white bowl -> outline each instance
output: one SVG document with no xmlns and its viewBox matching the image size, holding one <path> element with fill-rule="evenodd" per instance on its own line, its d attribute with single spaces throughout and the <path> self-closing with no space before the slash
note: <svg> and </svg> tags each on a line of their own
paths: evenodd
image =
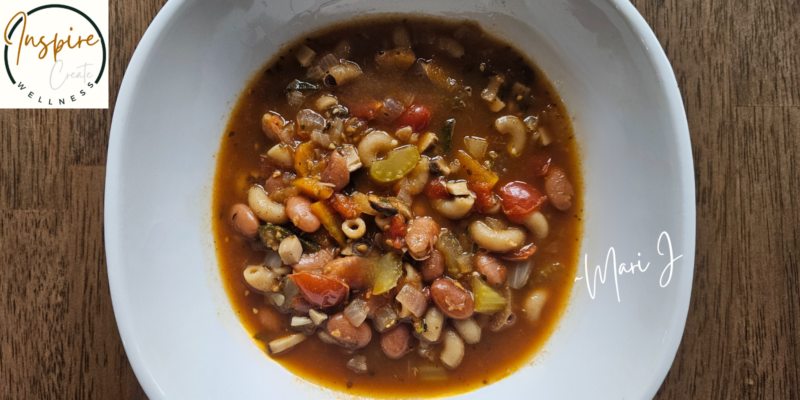
<svg viewBox="0 0 800 400">
<path fill-rule="evenodd" d="M 105 205 L 105 235 L 111 293 L 120 333 L 135 373 L 150 399 L 258 398 L 290 396 L 294 399 L 342 397 L 293 376 L 257 349 L 233 313 L 219 278 L 211 231 L 211 188 L 218 148 L 228 116 L 248 78 L 286 42 L 330 23 L 378 13 L 417 13 L 478 20 L 488 31 L 512 42 L 537 62 L 555 84 L 571 116 L 583 159 L 585 186 L 585 235 L 581 246 L 591 266 L 604 263 L 610 247 L 614 247 L 619 263 L 652 263 L 645 272 L 613 274 L 590 295 L 585 277 L 575 283 L 571 303 L 558 328 L 531 365 L 492 385 L 461 396 L 465 398 L 523 398 L 533 394 L 542 399 L 637 399 L 653 397 L 669 369 L 681 338 L 689 304 L 693 272 L 695 233 L 694 179 L 688 129 L 676 80 L 658 41 L 634 7 L 625 0 L 457 0 L 447 1 L 409 0 L 266 1 L 169 0 L 143 37 L 129 65 L 116 104 L 109 147 Z M 668 256 L 659 255 L 656 244 L 663 231 L 668 232 L 677 260 L 666 288 L 659 284 Z M 577 276 L 587 275 L 582 265 Z"/>
</svg>

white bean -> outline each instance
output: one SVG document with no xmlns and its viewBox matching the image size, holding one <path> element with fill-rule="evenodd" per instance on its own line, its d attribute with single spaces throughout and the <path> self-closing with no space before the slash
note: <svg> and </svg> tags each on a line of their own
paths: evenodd
<svg viewBox="0 0 800 400">
<path fill-rule="evenodd" d="M 461 338 L 455 331 L 449 329 L 444 333 L 443 349 L 440 355 L 440 360 L 444 366 L 450 369 L 454 369 L 458 367 L 463 359 L 465 351 L 464 350 L 464 343 Z"/>
<path fill-rule="evenodd" d="M 284 224 L 289 221 L 284 206 L 278 203 L 272 201 L 262 187 L 258 186 L 252 186 L 248 192 L 248 202 L 250 207 L 260 219 L 273 224 Z"/>
<path fill-rule="evenodd" d="M 525 231 L 517 228 L 497 229 L 493 229 L 482 221 L 475 221 L 469 225 L 470 236 L 479 246 L 487 250 L 495 252 L 507 252 L 519 247 L 525 242 Z"/>
<path fill-rule="evenodd" d="M 463 320 L 452 320 L 453 324 L 458 332 L 462 337 L 466 343 L 470 344 L 474 344 L 479 342 L 481 338 L 481 328 L 478 323 L 471 317 Z"/>
</svg>

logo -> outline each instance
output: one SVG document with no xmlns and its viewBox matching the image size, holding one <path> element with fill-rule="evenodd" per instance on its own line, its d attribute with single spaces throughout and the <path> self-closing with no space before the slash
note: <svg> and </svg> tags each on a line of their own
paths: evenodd
<svg viewBox="0 0 800 400">
<path fill-rule="evenodd" d="M 108 49 L 107 45 L 108 11 L 107 0 L 74 0 L 69 4 L 64 3 L 54 4 L 4 0 L 0 8 L 0 26 L 3 30 L 2 54 L 5 71 L 0 72 L 0 108 L 108 108 Z"/>
</svg>

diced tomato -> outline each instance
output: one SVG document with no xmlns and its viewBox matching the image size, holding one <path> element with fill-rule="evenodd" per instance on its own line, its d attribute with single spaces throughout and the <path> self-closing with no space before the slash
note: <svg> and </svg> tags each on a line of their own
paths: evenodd
<svg viewBox="0 0 800 400">
<path fill-rule="evenodd" d="M 552 157 L 541 154 L 537 154 L 532 158 L 531 162 L 532 172 L 539 176 L 543 176 L 547 175 L 551 165 Z"/>
<path fill-rule="evenodd" d="M 389 245 L 398 249 L 402 248 L 405 244 L 405 237 L 407 232 L 407 228 L 404 219 L 400 214 L 393 216 L 389 228 L 385 232 L 385 237 Z"/>
<path fill-rule="evenodd" d="M 332 207 L 344 218 L 348 220 L 357 218 L 360 212 L 359 205 L 350 197 L 339 193 L 335 193 L 329 200 Z"/>
<path fill-rule="evenodd" d="M 507 184 L 501 187 L 498 192 L 502 200 L 501 206 L 508 218 L 515 222 L 521 222 L 527 215 L 541 207 L 547 198 L 538 190 L 532 186 L 523 182 L 515 181 Z"/>
<path fill-rule="evenodd" d="M 493 193 L 489 184 L 484 182 L 470 182 L 468 185 L 471 191 L 476 194 L 475 209 L 480 213 L 486 214 L 497 204 L 497 200 Z"/>
<path fill-rule="evenodd" d="M 298 288 L 302 296 L 310 303 L 315 306 L 322 307 L 328 307 L 336 305 L 342 302 L 347 296 L 349 292 L 349 288 L 345 283 L 338 279 L 325 275 L 306 273 L 295 273 L 288 276 Z"/>
<path fill-rule="evenodd" d="M 428 127 L 430 121 L 431 113 L 430 109 L 423 105 L 411 105 L 402 113 L 400 115 L 396 121 L 399 126 L 409 126 L 416 132 L 420 132 Z"/>
<path fill-rule="evenodd" d="M 519 249 L 504 253 L 498 254 L 499 258 L 507 260 L 524 260 L 530 257 L 536 252 L 537 248 L 533 242 Z"/>
<path fill-rule="evenodd" d="M 441 176 L 436 178 L 429 181 L 426 185 L 424 189 L 425 195 L 430 198 L 441 199 L 446 199 L 450 197 L 447 191 L 445 179 Z"/>
<path fill-rule="evenodd" d="M 384 104 L 382 102 L 374 99 L 371 99 L 364 102 L 359 103 L 353 106 L 350 111 L 351 115 L 360 119 L 368 120 L 372 120 L 376 117 L 378 112 Z"/>
</svg>

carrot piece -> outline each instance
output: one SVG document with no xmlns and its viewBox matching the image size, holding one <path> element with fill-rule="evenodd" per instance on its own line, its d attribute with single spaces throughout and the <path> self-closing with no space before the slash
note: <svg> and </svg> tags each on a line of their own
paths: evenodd
<svg viewBox="0 0 800 400">
<path fill-rule="evenodd" d="M 459 150 L 456 157 L 462 165 L 457 174 L 469 183 L 485 183 L 492 189 L 499 179 L 495 173 L 486 169 L 477 161 L 470 156 L 463 150 Z"/>
<path fill-rule="evenodd" d="M 305 142 L 297 146 L 294 157 L 294 164 L 296 172 L 302 177 L 306 177 L 311 174 L 312 166 L 310 162 L 314 157 L 314 143 L 310 142 Z"/>
<path fill-rule="evenodd" d="M 323 200 L 332 196 L 333 192 L 333 188 L 325 185 L 314 179 L 305 177 L 307 178 L 298 178 L 291 182 L 291 186 L 296 187 L 300 190 L 301 193 L 316 200 Z"/>
<path fill-rule="evenodd" d="M 311 212 L 318 217 L 323 225 L 328 231 L 333 238 L 337 241 L 339 245 L 345 247 L 347 239 L 342 229 L 342 225 L 344 221 L 338 213 L 329 205 L 323 201 L 319 201 L 311 205 Z"/>
</svg>

